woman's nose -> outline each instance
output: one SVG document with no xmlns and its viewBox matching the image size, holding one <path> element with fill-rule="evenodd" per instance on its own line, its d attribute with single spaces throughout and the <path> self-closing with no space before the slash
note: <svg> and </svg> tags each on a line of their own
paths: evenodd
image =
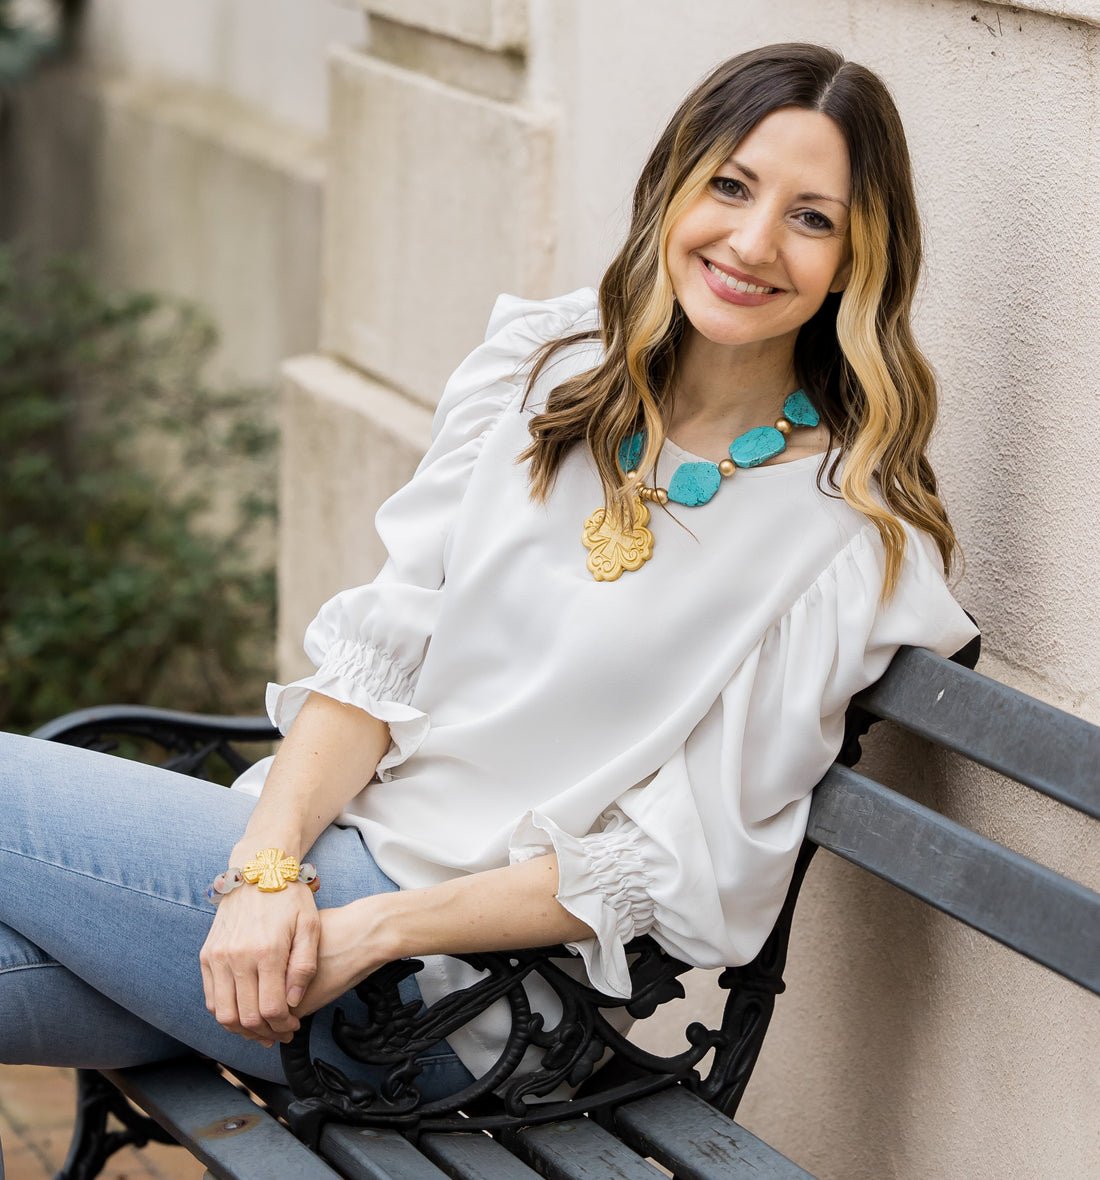
<svg viewBox="0 0 1100 1180">
<path fill-rule="evenodd" d="M 768 264 L 775 261 L 777 254 L 777 227 L 771 213 L 763 208 L 741 211 L 728 237 L 728 244 L 746 266 Z"/>
</svg>

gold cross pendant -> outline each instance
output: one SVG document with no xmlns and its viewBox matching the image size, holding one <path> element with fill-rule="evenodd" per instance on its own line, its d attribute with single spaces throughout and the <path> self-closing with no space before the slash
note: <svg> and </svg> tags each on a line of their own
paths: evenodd
<svg viewBox="0 0 1100 1180">
<path fill-rule="evenodd" d="M 582 541 L 588 550 L 587 567 L 596 581 L 615 581 L 626 571 L 638 570 L 652 555 L 654 536 L 646 526 L 650 518 L 649 510 L 639 496 L 634 501 L 634 526 L 628 528 L 617 512 L 608 513 L 605 507 L 598 508 L 585 522 Z"/>
<path fill-rule="evenodd" d="M 260 891 L 273 892 L 284 890 L 288 882 L 298 881 L 299 864 L 295 857 L 285 856 L 282 849 L 268 848 L 259 852 L 243 867 L 242 874 L 245 881 L 256 885 Z"/>
</svg>

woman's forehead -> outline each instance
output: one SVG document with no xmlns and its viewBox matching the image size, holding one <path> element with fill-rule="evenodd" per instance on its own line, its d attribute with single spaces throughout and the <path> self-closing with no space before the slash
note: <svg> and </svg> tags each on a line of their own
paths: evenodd
<svg viewBox="0 0 1100 1180">
<path fill-rule="evenodd" d="M 805 199 L 827 199 L 847 206 L 850 200 L 850 164 L 847 143 L 840 129 L 833 119 L 821 112 L 785 106 L 769 114 L 748 133 L 733 150 L 725 163 L 740 171 L 748 180 L 780 184 L 798 189 L 798 195 Z"/>
</svg>

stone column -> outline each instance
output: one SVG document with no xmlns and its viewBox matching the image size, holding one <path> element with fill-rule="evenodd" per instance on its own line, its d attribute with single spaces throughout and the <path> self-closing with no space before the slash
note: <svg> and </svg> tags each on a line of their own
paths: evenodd
<svg viewBox="0 0 1100 1180">
<path fill-rule="evenodd" d="M 536 297 L 550 295 L 554 249 L 552 190 L 553 119 L 530 101 L 526 0 L 359 0 L 368 17 L 369 36 L 362 52 L 339 46 L 332 54 L 330 80 L 331 124 L 325 223 L 321 355 L 297 358 L 285 367 L 280 584 L 279 667 L 285 677 L 302 671 L 301 634 L 318 607 L 334 591 L 370 579 L 385 558 L 372 528 L 373 514 L 384 498 L 410 476 L 428 442 L 431 413 L 448 374 L 481 337 L 495 296 L 503 291 Z"/>
</svg>

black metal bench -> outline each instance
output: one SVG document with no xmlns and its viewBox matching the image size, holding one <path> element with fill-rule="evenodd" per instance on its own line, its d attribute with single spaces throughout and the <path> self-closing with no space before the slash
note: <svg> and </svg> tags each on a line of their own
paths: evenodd
<svg viewBox="0 0 1100 1180">
<path fill-rule="evenodd" d="M 375 1023 L 344 1030 L 346 1042 L 391 1067 L 390 1085 L 366 1092 L 310 1056 L 308 1026 L 283 1053 L 293 1091 L 247 1079 L 236 1086 L 211 1062 L 192 1059 L 102 1074 L 81 1070 L 78 1122 L 63 1180 L 91 1180 L 108 1154 L 124 1143 L 159 1138 L 182 1142 L 218 1177 L 328 1177 L 332 1168 L 354 1180 L 427 1180 L 447 1176 L 486 1180 L 523 1176 L 657 1178 L 649 1156 L 684 1180 L 793 1180 L 810 1175 L 741 1127 L 732 1118 L 752 1071 L 782 982 L 791 920 L 801 878 L 818 846 L 841 856 L 1100 995 L 1100 896 L 850 769 L 867 724 L 881 717 L 1100 820 L 1100 729 L 925 650 L 902 649 L 881 681 L 853 702 L 843 754 L 815 790 L 808 833 L 784 912 L 755 962 L 723 972 L 719 982 L 729 992 L 720 1029 L 690 1025 L 682 1054 L 662 1059 L 625 1044 L 602 1017 L 613 1004 L 561 972 L 561 948 L 473 958 L 487 972 L 479 992 L 423 1013 L 401 1009 L 396 980 L 410 965 L 392 965 L 363 984 Z M 105 709 L 74 714 L 40 730 L 38 736 L 104 749 L 121 734 L 158 743 L 167 751 L 166 766 L 200 775 L 220 757 L 235 774 L 247 764 L 232 743 L 272 737 L 266 721 L 213 719 L 150 710 Z M 513 1006 L 513 1037 L 504 1064 L 450 1107 L 418 1105 L 411 1057 L 422 1039 L 472 1015 L 501 995 Z M 644 938 L 635 945 L 633 1014 L 643 1016 L 682 991 L 677 978 L 686 968 Z M 559 993 L 566 1016 L 550 1031 L 526 1010 L 520 980 L 535 970 Z M 511 1076 L 511 1068 L 530 1044 L 543 1052 L 543 1068 L 535 1078 Z M 582 1086 L 570 1103 L 531 1104 L 563 1079 Z M 106 1131 L 108 1111 L 125 1123 L 123 1131 Z M 714 1060 L 705 1077 L 696 1068 L 712 1047 Z M 606 1048 L 615 1051 L 611 1061 L 593 1073 Z M 139 1115 L 121 1094 L 153 1117 Z"/>
</svg>

